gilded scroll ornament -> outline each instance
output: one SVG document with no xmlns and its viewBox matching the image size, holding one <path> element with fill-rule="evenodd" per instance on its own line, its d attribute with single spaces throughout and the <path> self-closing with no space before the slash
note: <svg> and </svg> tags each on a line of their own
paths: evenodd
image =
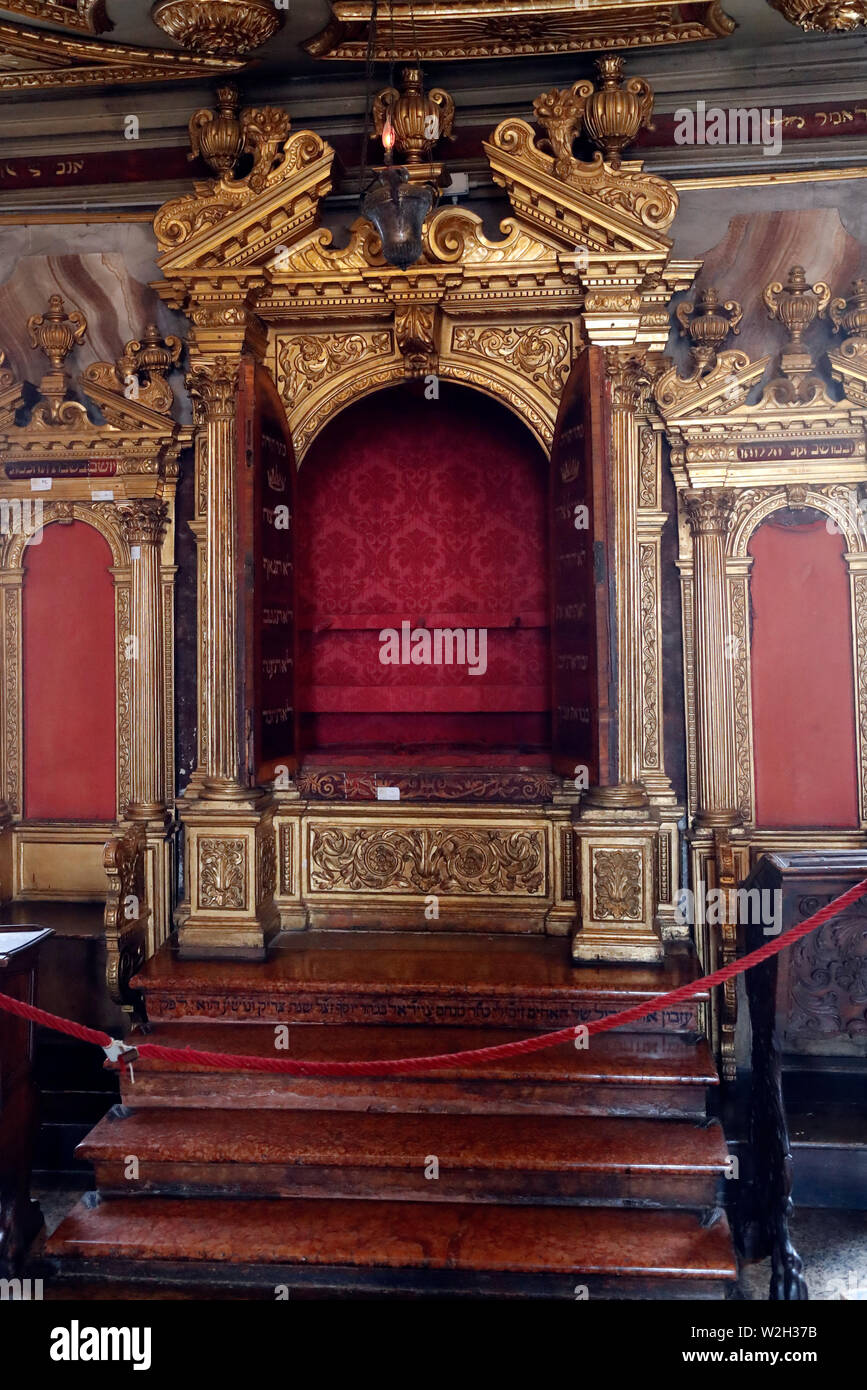
<svg viewBox="0 0 867 1390">
<path fill-rule="evenodd" d="M 593 872 L 593 899 L 592 916 L 595 920 L 642 921 L 643 877 L 643 862 L 641 849 L 614 849 L 594 848 L 592 852 Z"/>
<path fill-rule="evenodd" d="M 368 334 L 357 332 L 339 332 L 279 337 L 277 350 L 278 378 L 282 393 L 287 401 L 296 401 L 305 393 L 310 392 L 342 371 L 373 357 L 389 356 L 392 350 L 392 336 L 386 329 Z"/>
<path fill-rule="evenodd" d="M 106 842 L 103 862 L 108 882 L 108 890 L 104 915 L 106 955 L 106 982 L 110 996 L 117 1004 L 132 1009 L 139 1003 L 139 997 L 130 988 L 130 980 L 145 963 L 147 946 L 146 931 L 149 913 L 146 901 L 145 861 L 147 838 L 145 826 L 137 821 L 122 835 L 112 837 Z"/>
<path fill-rule="evenodd" d="M 247 841 L 242 838 L 205 838 L 198 841 L 199 905 L 204 909 L 227 910 L 243 910 L 247 905 L 246 875 L 247 871 Z"/>
<path fill-rule="evenodd" d="M 415 827 L 408 829 L 355 827 L 349 831 L 329 826 L 314 826 L 311 831 L 310 880 L 312 891 L 469 894 L 540 896 L 545 895 L 545 848 L 541 830 L 515 830 Z"/>
<path fill-rule="evenodd" d="M 660 758 L 659 739 L 659 645 L 658 616 L 659 606 L 657 568 L 657 546 L 649 543 L 639 545 L 639 563 L 641 639 L 643 762 L 646 767 L 658 767 Z"/>
<path fill-rule="evenodd" d="M 437 357 L 435 336 L 436 308 L 428 305 L 412 304 L 397 307 L 395 317 L 395 334 L 398 347 L 406 363 L 406 368 L 408 376 L 419 376 L 435 370 Z"/>
<path fill-rule="evenodd" d="M 257 852 L 256 879 L 256 903 L 262 903 L 273 897 L 277 886 L 277 852 L 273 827 L 269 824 L 257 838 L 256 845 Z"/>
<path fill-rule="evenodd" d="M 550 325 L 526 327 L 455 327 L 452 343 L 454 350 L 464 353 L 475 354 L 509 363 L 536 382 L 543 383 L 550 395 L 559 399 L 571 368 L 571 336 L 568 326 Z"/>
</svg>

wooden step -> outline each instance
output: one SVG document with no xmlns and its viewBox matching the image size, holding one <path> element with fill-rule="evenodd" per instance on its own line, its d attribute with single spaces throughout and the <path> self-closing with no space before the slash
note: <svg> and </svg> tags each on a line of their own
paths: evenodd
<svg viewBox="0 0 867 1390">
<path fill-rule="evenodd" d="M 126 1197 L 80 1202 L 47 1243 L 47 1254 L 67 1277 L 141 1279 L 146 1271 L 164 1287 L 180 1282 L 253 1284 L 291 1292 L 447 1295 L 581 1297 L 583 1288 L 592 1296 L 639 1297 L 721 1297 L 736 1271 L 725 1217 L 706 1227 L 692 1213 L 575 1207 L 300 1199 L 262 1200 Z"/>
<path fill-rule="evenodd" d="M 491 1063 L 397 1077 L 298 1078 L 285 1075 L 237 1071 L 214 1071 L 197 1064 L 140 1059 L 132 1068 L 119 1068 L 123 1103 L 133 1108 L 305 1109 L 517 1114 L 626 1115 L 702 1119 L 706 1110 L 706 1087 L 719 1081 L 706 1040 L 678 1034 L 623 1033 L 614 1031 L 592 1038 L 586 1050 L 569 1043 L 502 1063 Z M 154 1024 L 141 1040 L 173 1047 L 331 1062 L 356 1059 L 383 1060 L 453 1052 L 515 1041 L 512 1030 L 432 1027 L 288 1026 L 288 1048 L 277 1052 L 275 1027 L 268 1024 L 218 1024 L 188 1021 Z"/>
<path fill-rule="evenodd" d="M 101 1194 L 189 1192 L 200 1195 L 329 1197 L 436 1201 L 573 1202 L 703 1208 L 715 1206 L 728 1155 L 720 1127 L 647 1120 L 617 1119 L 577 1120 L 560 1116 L 410 1115 L 342 1112 L 244 1111 L 228 1117 L 218 1110 L 148 1110 L 125 1112 L 119 1107 L 104 1118 L 77 1149 L 77 1156 L 92 1161 Z M 135 1156 L 137 1177 L 130 1179 L 129 1156 Z"/>
<path fill-rule="evenodd" d="M 183 1017 L 238 1022 L 480 1026 L 549 1031 L 602 1018 L 696 979 L 700 973 L 692 950 L 673 948 L 659 966 L 575 966 L 566 938 L 509 937 L 491 934 L 467 936 L 398 932 L 314 931 L 283 934 L 267 962 L 186 961 L 166 944 L 132 982 L 146 991 L 149 1018 L 172 1021 Z M 697 1029 L 697 1004 L 691 1001 L 631 1025 L 634 1031 L 692 1032 Z"/>
</svg>

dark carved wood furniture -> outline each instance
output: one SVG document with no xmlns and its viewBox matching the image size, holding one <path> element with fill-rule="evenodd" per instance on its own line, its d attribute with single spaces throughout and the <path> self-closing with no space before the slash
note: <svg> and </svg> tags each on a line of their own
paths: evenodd
<svg viewBox="0 0 867 1390">
<path fill-rule="evenodd" d="M 825 1116 L 821 1150 L 833 1153 L 835 1129 L 846 1116 L 846 1089 L 863 1099 L 867 1078 L 867 996 L 863 985 L 867 958 L 867 900 L 862 900 L 822 925 L 786 951 L 748 972 L 746 979 L 751 1028 L 748 1181 L 740 1224 L 745 1248 L 752 1257 L 772 1256 L 771 1299 L 799 1299 L 808 1297 L 801 1263 L 789 1236 L 795 1163 L 810 1161 L 809 1145 L 793 1146 L 789 1131 L 801 1133 L 800 1113 Z M 742 887 L 775 896 L 755 902 L 743 931 L 743 951 L 753 950 L 765 943 L 772 906 L 780 931 L 787 932 L 867 876 L 867 852 L 834 851 L 765 855 Z M 834 1104 L 822 1104 L 833 1094 Z"/>
<path fill-rule="evenodd" d="M 37 1126 L 37 1094 L 32 1078 L 34 1025 L 0 1011 L 0 1273 L 6 1276 L 15 1271 L 42 1223 L 39 1207 L 29 1196 L 31 1166 Z M 0 929 L 0 992 L 25 1003 L 35 1003 L 36 971 L 40 943 L 52 934 L 48 928 Z"/>
</svg>

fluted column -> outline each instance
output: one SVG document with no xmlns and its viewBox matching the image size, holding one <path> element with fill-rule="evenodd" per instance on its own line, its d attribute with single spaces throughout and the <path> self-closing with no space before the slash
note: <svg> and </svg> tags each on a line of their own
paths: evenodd
<svg viewBox="0 0 867 1390">
<path fill-rule="evenodd" d="M 703 827 L 726 826 L 738 823 L 736 780 L 734 695 L 730 646 L 731 618 L 725 560 L 725 542 L 735 498 L 734 492 L 710 489 L 684 492 L 683 499 L 693 538 L 694 580 L 694 637 L 697 727 L 698 805 L 696 824 Z"/>
<path fill-rule="evenodd" d="M 186 380 L 194 405 L 196 423 L 205 433 L 207 511 L 202 592 L 201 668 L 201 720 L 199 752 L 204 796 L 234 800 L 243 795 L 239 782 L 238 716 L 236 688 L 237 669 L 236 610 L 235 576 L 237 563 L 235 454 L 238 366 L 224 357 L 195 365 Z"/>
<path fill-rule="evenodd" d="M 132 819 L 157 819 L 163 817 L 166 809 L 165 722 L 165 687 L 161 565 L 161 550 L 168 517 L 167 503 L 154 499 L 134 500 L 120 512 L 122 530 L 131 551 L 131 627 L 132 649 L 129 654 L 131 670 L 130 687 L 131 721 L 130 795 L 127 816 Z"/>
</svg>

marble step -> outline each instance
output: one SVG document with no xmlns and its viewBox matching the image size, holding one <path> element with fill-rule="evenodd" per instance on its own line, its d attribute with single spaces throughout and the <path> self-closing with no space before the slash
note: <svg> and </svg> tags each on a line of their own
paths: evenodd
<svg viewBox="0 0 867 1390">
<path fill-rule="evenodd" d="M 149 1018 L 162 1021 L 192 1018 L 226 1022 L 253 1022 L 497 1027 L 550 1031 L 610 1015 L 700 977 L 694 952 L 686 948 L 673 948 L 659 966 L 574 966 L 566 938 L 509 937 L 491 934 L 469 936 L 395 932 L 311 931 L 283 934 L 266 963 L 217 960 L 187 961 L 166 944 L 146 965 L 132 983 L 146 991 Z M 690 1001 L 630 1025 L 632 1031 L 697 1031 L 697 1003 Z"/>
<path fill-rule="evenodd" d="M 576 1202 L 704 1208 L 716 1206 L 728 1153 L 720 1127 L 688 1123 L 625 1119 L 575 1119 L 558 1116 L 405 1115 L 340 1112 L 177 1110 L 124 1111 L 119 1107 L 103 1119 L 77 1149 L 77 1157 L 93 1162 L 98 1190 L 104 1195 L 141 1193 L 227 1196 L 322 1197 L 441 1201 Z"/>
<path fill-rule="evenodd" d="M 454 1295 L 581 1298 L 585 1296 L 719 1298 L 737 1274 L 728 1226 L 724 1216 L 705 1226 L 693 1212 L 559 1206 L 536 1207 L 475 1203 L 431 1203 L 386 1201 L 132 1197 L 91 1198 L 78 1204 L 49 1240 L 45 1251 L 57 1277 L 108 1280 L 151 1279 L 164 1290 L 185 1283 L 270 1289 L 274 1298 L 295 1294 Z"/>
<path fill-rule="evenodd" d="M 624 1115 L 702 1119 L 706 1112 L 706 1088 L 719 1082 L 707 1040 L 681 1035 L 612 1032 L 592 1038 L 584 1051 L 568 1043 L 512 1060 L 404 1076 L 304 1078 L 242 1071 L 214 1071 L 196 1063 L 139 1059 L 132 1068 L 119 1068 L 122 1102 L 131 1108 L 159 1107 L 277 1110 L 281 1109 L 513 1114 Z M 276 1051 L 275 1027 L 267 1024 L 215 1024 L 190 1021 L 154 1024 L 142 1040 L 171 1047 L 329 1062 L 363 1059 L 384 1061 L 485 1047 L 516 1040 L 512 1030 L 430 1027 L 288 1026 L 287 1048 Z"/>
</svg>

